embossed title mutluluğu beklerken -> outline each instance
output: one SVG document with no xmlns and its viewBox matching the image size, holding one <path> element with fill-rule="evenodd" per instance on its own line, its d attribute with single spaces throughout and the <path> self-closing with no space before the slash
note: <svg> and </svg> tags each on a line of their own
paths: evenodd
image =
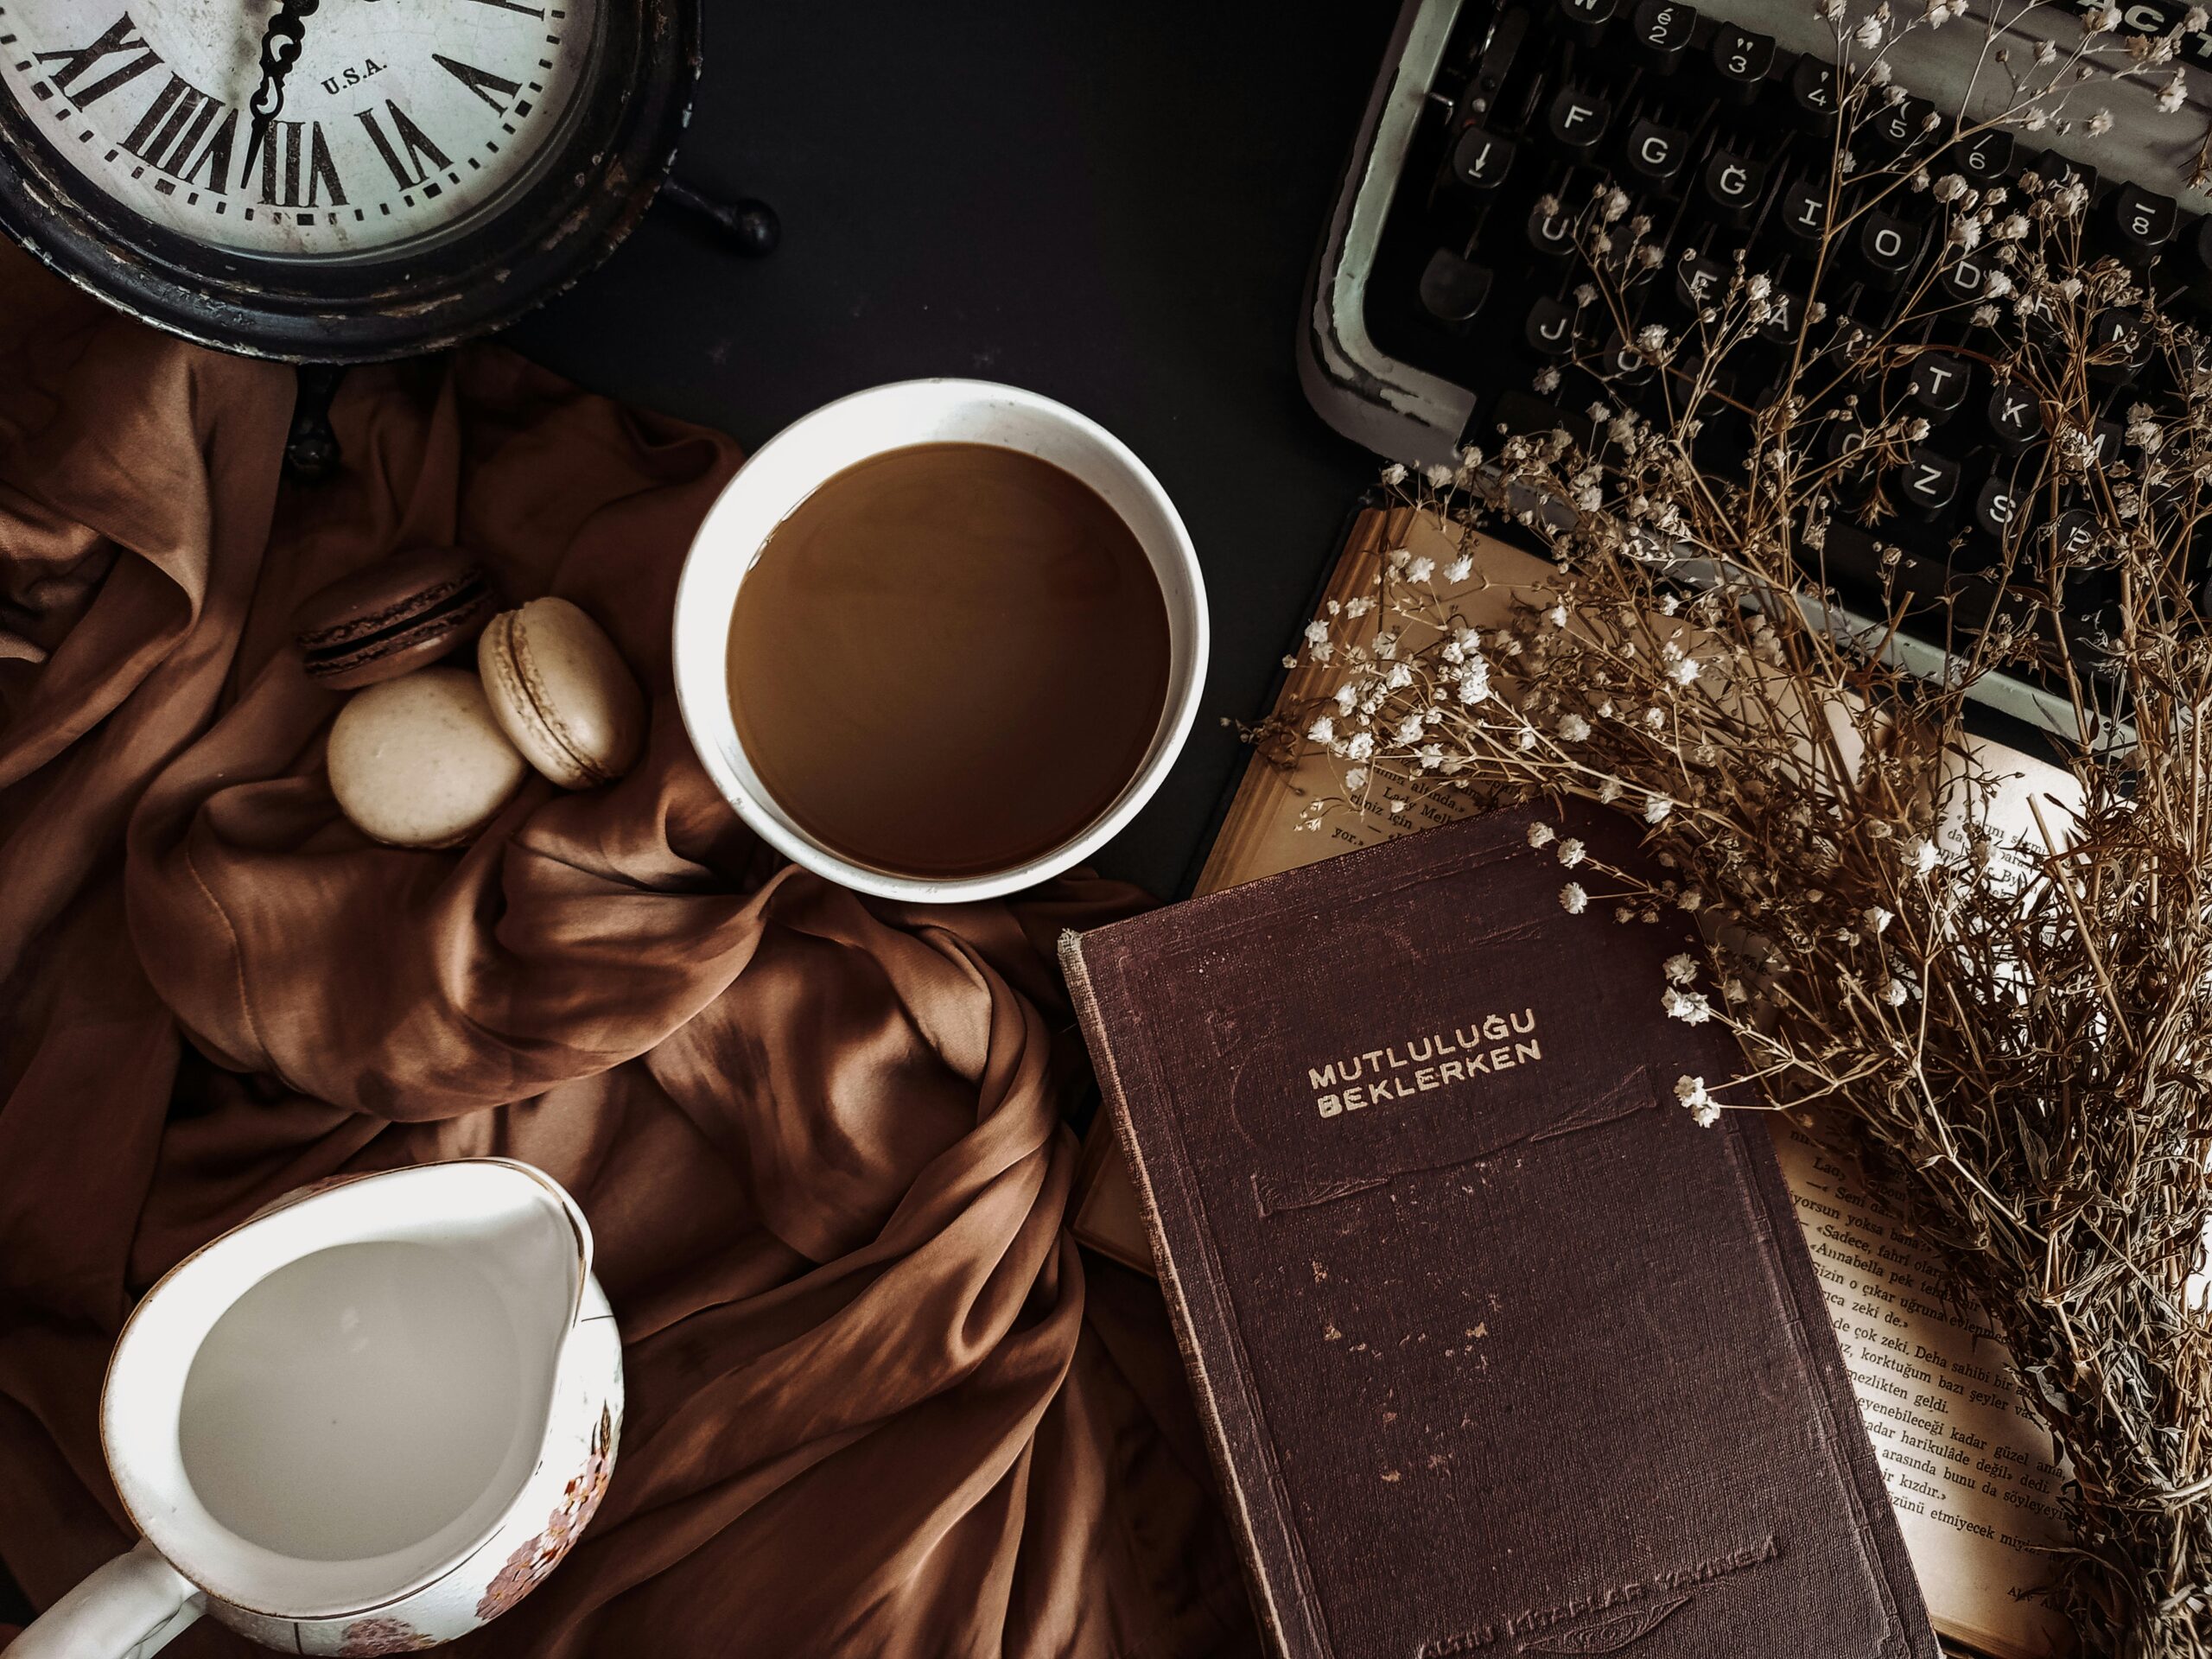
<svg viewBox="0 0 2212 1659">
<path fill-rule="evenodd" d="M 1308 1069 L 1308 1078 L 1320 1116 L 1334 1117 L 1372 1105 L 1408 1099 L 1418 1094 L 1459 1085 L 1543 1059 L 1533 1007 L 1510 1014 L 1492 1014 L 1463 1028 L 1404 1039 L 1402 1046 L 1387 1046 Z"/>
</svg>

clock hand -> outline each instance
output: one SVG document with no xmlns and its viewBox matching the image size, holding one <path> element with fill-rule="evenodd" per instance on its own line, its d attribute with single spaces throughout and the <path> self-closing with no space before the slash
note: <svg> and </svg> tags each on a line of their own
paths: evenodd
<svg viewBox="0 0 2212 1659">
<path fill-rule="evenodd" d="M 265 29 L 260 49 L 261 79 L 248 105 L 253 120 L 240 180 L 241 187 L 249 181 L 269 128 L 284 106 L 284 80 L 301 52 L 305 29 L 305 19 L 318 10 L 321 0 L 283 0 Z"/>
</svg>

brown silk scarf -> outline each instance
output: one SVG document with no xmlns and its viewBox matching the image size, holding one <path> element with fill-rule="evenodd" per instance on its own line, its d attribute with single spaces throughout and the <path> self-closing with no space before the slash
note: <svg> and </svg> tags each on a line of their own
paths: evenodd
<svg viewBox="0 0 2212 1659">
<path fill-rule="evenodd" d="M 291 375 L 157 336 L 60 286 L 11 250 L 0 253 L 0 1558 L 40 1606 L 130 1541 L 98 1445 L 96 1403 L 108 1349 L 133 1298 L 189 1249 L 287 1189 L 331 1173 L 494 1152 L 544 1166 L 582 1202 L 626 1343 L 628 1418 L 609 1495 L 576 1552 L 524 1602 L 456 1649 L 488 1654 L 1171 1656 L 1252 1652 L 1256 1644 L 1156 1290 L 1077 1249 L 1061 1229 L 1075 1153 L 1059 1114 L 1082 1058 L 1048 946 L 1058 930 L 1129 910 L 1137 894 L 1081 877 L 1004 904 L 936 910 L 874 902 L 781 868 L 719 798 L 689 751 L 669 686 L 670 602 L 689 536 L 739 458 L 726 439 L 590 397 L 499 350 L 352 375 L 336 406 L 345 473 L 311 489 L 279 482 Z M 563 593 L 605 622 L 654 697 L 648 754 L 618 785 L 571 796 L 533 780 L 473 846 L 440 854 L 373 846 L 338 815 L 322 774 L 323 735 L 341 700 L 302 677 L 287 620 L 302 597 L 363 563 L 421 542 L 467 547 L 514 598 Z M 181 1656 L 255 1651 L 205 1623 L 171 1649 Z"/>
</svg>

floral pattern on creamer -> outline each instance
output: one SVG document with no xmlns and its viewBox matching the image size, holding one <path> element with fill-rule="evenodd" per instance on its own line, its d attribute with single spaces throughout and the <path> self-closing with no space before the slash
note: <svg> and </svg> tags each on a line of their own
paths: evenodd
<svg viewBox="0 0 2212 1659">
<path fill-rule="evenodd" d="M 585 1468 L 566 1484 L 560 1505 L 551 1514 L 543 1530 L 518 1548 L 491 1580 L 475 1609 L 479 1620 L 488 1621 L 514 1606 L 563 1560 L 598 1507 L 611 1474 L 615 1455 L 616 1427 L 610 1408 L 603 1407 Z"/>
<path fill-rule="evenodd" d="M 404 1620 L 387 1617 L 377 1617 L 354 1621 L 345 1627 L 338 1652 L 341 1656 L 375 1656 L 428 1649 L 439 1644 L 439 1639 L 416 1630 Z"/>
</svg>

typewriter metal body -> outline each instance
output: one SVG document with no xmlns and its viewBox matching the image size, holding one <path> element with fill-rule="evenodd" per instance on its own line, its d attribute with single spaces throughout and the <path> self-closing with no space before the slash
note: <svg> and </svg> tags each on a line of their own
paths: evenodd
<svg viewBox="0 0 2212 1659">
<path fill-rule="evenodd" d="M 1834 156 L 1835 27 L 1803 0 L 1408 0 L 1370 104 L 1310 282 L 1298 356 L 1309 399 L 1329 423 L 1382 456 L 1416 466 L 1455 463 L 1463 445 L 1491 446 L 1498 430 L 1569 426 L 1590 397 L 1570 383 L 1551 401 L 1532 391 L 1546 367 L 1605 360 L 1628 342 L 1596 337 L 1570 293 L 1585 276 L 1568 216 L 1599 179 L 1618 183 L 1688 259 L 1650 288 L 1681 311 L 1700 276 L 1724 279 L 1737 248 L 1786 286 L 1806 188 L 1824 186 Z M 2190 182 L 2208 130 L 2204 96 L 2212 92 L 2212 36 L 2184 34 L 2177 62 L 2190 71 L 2191 102 L 2177 112 L 2156 105 L 2168 71 L 2096 85 L 2050 130 L 1993 131 L 1968 155 L 1955 145 L 1935 167 L 1995 183 L 2029 168 L 2088 186 L 2088 241 L 2143 271 L 2163 301 L 2212 319 L 2212 199 Z M 1901 480 L 1904 515 L 1882 537 L 1905 549 L 1905 580 L 1939 582 L 2016 508 L 2002 481 L 2040 433 L 1968 359 L 1923 359 L 1931 431 L 1923 479 Z M 2007 26 L 1992 41 L 1982 0 L 1940 29 L 1916 29 L 1893 69 L 1910 98 L 1894 112 L 1901 141 L 1933 110 L 1987 119 L 2005 109 L 2012 85 L 1996 53 L 2024 69 L 2044 39 L 2066 55 L 2083 39 L 2082 15 L 2060 2 L 2003 8 Z M 1822 298 L 1880 313 L 1941 245 L 1908 207 L 1855 226 L 1843 287 L 1823 282 Z M 1849 626 L 1894 613 L 1870 537 L 1845 536 L 1826 573 Z M 1975 695 L 2008 716 L 2071 732 L 2071 703 L 2022 677 L 1988 676 Z M 1889 648 L 1916 672 L 1941 673 L 1946 656 L 1939 630 L 1908 622 Z M 2168 35 L 2186 15 L 2169 0 L 2137 0 L 2122 10 L 2120 34 Z M 2129 385 L 2114 378 L 2097 438 L 2118 448 Z M 2093 136 L 2085 115 L 2108 108 L 2110 127 Z"/>
</svg>

